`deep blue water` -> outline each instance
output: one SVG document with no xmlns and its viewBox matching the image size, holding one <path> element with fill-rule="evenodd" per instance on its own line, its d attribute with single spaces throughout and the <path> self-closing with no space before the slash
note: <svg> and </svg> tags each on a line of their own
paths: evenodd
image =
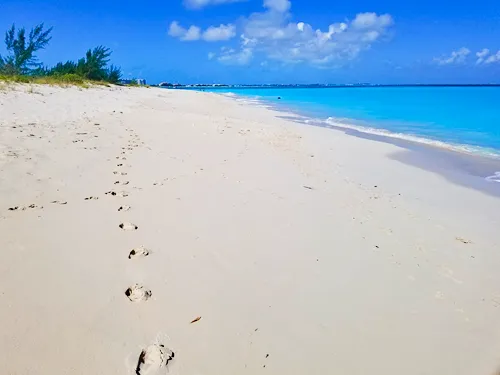
<svg viewBox="0 0 500 375">
<path fill-rule="evenodd" d="M 457 150 L 500 157 L 500 87 L 366 87 L 354 88 L 232 88 L 204 90 L 222 93 L 231 93 L 265 102 L 277 107 L 288 108 L 295 112 L 325 123 L 359 130 L 367 132 L 432 144 Z"/>
</svg>

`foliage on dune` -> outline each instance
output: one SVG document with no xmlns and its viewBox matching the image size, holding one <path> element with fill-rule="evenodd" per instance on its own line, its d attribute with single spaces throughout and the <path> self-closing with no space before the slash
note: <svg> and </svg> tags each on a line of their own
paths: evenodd
<svg viewBox="0 0 500 375">
<path fill-rule="evenodd" d="M 120 68 L 114 65 L 108 65 L 112 53 L 110 49 L 103 46 L 99 46 L 88 50 L 83 58 L 76 61 L 61 62 L 52 67 L 45 66 L 37 59 L 36 52 L 43 49 L 50 43 L 52 28 L 45 29 L 44 23 L 32 27 L 28 35 L 24 27 L 17 29 L 14 23 L 5 35 L 5 44 L 8 52 L 6 56 L 0 55 L 0 80 L 14 82 L 29 83 L 61 83 L 82 85 L 87 81 L 98 82 L 119 83 L 122 74 Z"/>
</svg>

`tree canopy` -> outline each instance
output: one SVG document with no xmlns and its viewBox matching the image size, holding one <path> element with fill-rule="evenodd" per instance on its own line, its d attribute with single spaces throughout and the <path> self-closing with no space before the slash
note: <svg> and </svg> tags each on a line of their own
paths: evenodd
<svg viewBox="0 0 500 375">
<path fill-rule="evenodd" d="M 84 57 L 75 62 L 71 61 L 57 63 L 53 68 L 44 67 L 38 60 L 35 54 L 37 51 L 45 48 L 51 40 L 52 27 L 45 30 L 43 23 L 33 27 L 27 36 L 24 27 L 16 30 L 15 23 L 5 34 L 5 43 L 8 54 L 4 57 L 0 55 L 0 74 L 16 76 L 64 76 L 73 75 L 87 80 L 104 81 L 114 83 L 118 83 L 121 77 L 121 72 L 120 68 L 113 65 L 108 66 L 111 54 L 111 50 L 101 45 L 87 51 Z"/>
<path fill-rule="evenodd" d="M 92 50 L 88 50 L 84 58 L 79 59 L 76 63 L 72 61 L 68 61 L 65 63 L 59 63 L 55 66 L 47 71 L 47 75 L 52 75 L 75 74 L 89 80 L 108 81 L 106 82 L 117 83 L 121 77 L 121 72 L 119 68 L 113 65 L 107 67 L 111 53 L 110 49 L 103 46 L 98 46 Z"/>
<path fill-rule="evenodd" d="M 15 23 L 5 34 L 5 42 L 6 48 L 9 54 L 3 58 L 0 54 L 0 68 L 12 74 L 29 74 L 32 70 L 41 66 L 36 57 L 35 52 L 46 47 L 51 39 L 50 33 L 52 32 L 52 27 L 44 31 L 44 24 L 42 23 L 32 28 L 27 38 L 25 27 L 21 28 L 16 31 Z"/>
</svg>

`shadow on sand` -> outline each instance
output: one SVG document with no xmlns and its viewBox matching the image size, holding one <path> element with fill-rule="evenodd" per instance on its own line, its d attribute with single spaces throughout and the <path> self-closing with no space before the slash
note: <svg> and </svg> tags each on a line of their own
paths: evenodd
<svg viewBox="0 0 500 375">
<path fill-rule="evenodd" d="M 492 196 L 500 198 L 500 182 L 492 181 L 487 181 L 486 178 L 495 175 L 495 173 L 500 172 L 500 160 L 453 151 L 401 139 L 381 135 L 365 133 L 354 129 L 349 129 L 323 124 L 319 122 L 305 122 L 303 117 L 285 116 L 277 116 L 283 119 L 303 124 L 327 128 L 341 131 L 348 135 L 379 142 L 387 143 L 401 148 L 402 150 L 390 154 L 389 158 L 414 167 L 435 173 L 445 178 L 452 183 L 461 186 L 474 189 Z M 499 176 L 496 180 L 500 180 Z"/>
</svg>

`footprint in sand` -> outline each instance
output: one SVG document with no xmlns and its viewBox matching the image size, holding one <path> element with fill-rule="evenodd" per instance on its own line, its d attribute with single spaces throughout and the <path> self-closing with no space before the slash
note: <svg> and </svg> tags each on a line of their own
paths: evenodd
<svg viewBox="0 0 500 375">
<path fill-rule="evenodd" d="M 120 163 L 116 165 L 119 167 L 122 167 L 123 165 L 124 164 Z"/>
<path fill-rule="evenodd" d="M 139 246 L 139 247 L 132 249 L 129 254 L 128 259 L 132 259 L 141 257 L 145 257 L 150 255 L 150 250 L 147 249 L 143 246 Z"/>
<path fill-rule="evenodd" d="M 169 361 L 173 360 L 175 355 L 173 351 L 167 348 L 162 344 L 153 344 L 142 350 L 139 356 L 138 362 L 135 371 L 136 375 L 145 375 L 157 373 L 161 368 L 167 367 Z"/>
<path fill-rule="evenodd" d="M 122 192 L 109 191 L 105 193 L 105 195 L 109 195 L 121 197 L 127 197 L 128 195 L 128 193 L 126 192 L 120 191 Z"/>
<path fill-rule="evenodd" d="M 146 289 L 143 285 L 136 284 L 126 289 L 125 294 L 128 298 L 130 301 L 135 302 L 146 301 L 150 298 L 152 294 L 150 290 Z"/>
<path fill-rule="evenodd" d="M 33 209 L 37 208 L 39 209 L 43 209 L 43 206 L 38 206 L 34 204 L 30 204 L 29 206 L 25 206 L 19 207 L 21 206 L 15 206 L 8 208 L 9 211 L 13 211 L 20 210 L 24 211 L 28 209 Z"/>
<path fill-rule="evenodd" d="M 44 207 L 40 206 L 36 206 L 35 204 L 30 204 L 29 206 L 25 206 L 20 208 L 20 209 L 24 211 L 28 209 L 33 209 L 37 208 L 41 209 Z M 18 207 L 14 208 L 17 209 L 20 207 Z M 10 207 L 9 210 L 11 210 Z"/>
<path fill-rule="evenodd" d="M 473 242 L 467 239 L 465 239 L 461 237 L 456 237 L 455 239 L 460 242 L 464 244 L 470 244 Z"/>
<path fill-rule="evenodd" d="M 126 205 L 122 206 L 121 205 L 118 209 L 118 211 L 128 211 L 132 208 L 130 206 Z"/>
<path fill-rule="evenodd" d="M 138 226 L 134 224 L 127 222 L 123 223 L 122 223 L 118 226 L 122 229 L 126 231 L 137 230 L 138 228 Z"/>
<path fill-rule="evenodd" d="M 67 201 L 59 201 L 55 200 L 55 201 L 50 202 L 54 204 L 66 205 L 67 203 Z"/>
<path fill-rule="evenodd" d="M 86 197 L 85 200 L 97 200 L 100 198 L 95 196 L 89 196 L 91 197 Z"/>
</svg>

